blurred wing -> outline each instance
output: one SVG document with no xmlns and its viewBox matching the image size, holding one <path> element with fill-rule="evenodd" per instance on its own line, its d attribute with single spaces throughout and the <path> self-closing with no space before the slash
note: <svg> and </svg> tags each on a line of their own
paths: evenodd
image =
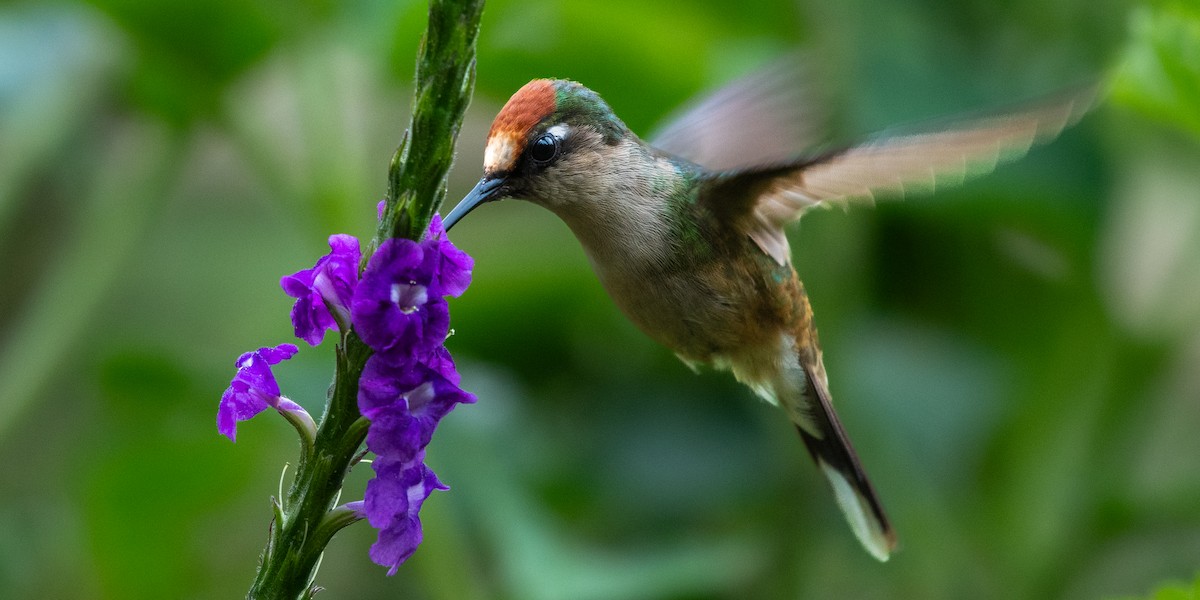
<svg viewBox="0 0 1200 600">
<path fill-rule="evenodd" d="M 797 219 L 810 207 L 859 199 L 874 200 L 877 195 L 891 194 L 901 197 L 912 191 L 931 191 L 939 184 L 957 184 L 970 177 L 988 172 L 998 164 L 1024 155 L 1033 144 L 1049 140 L 1082 116 L 1096 99 L 1097 87 L 1060 95 L 1023 109 L 963 122 L 946 130 L 886 137 L 825 156 L 792 169 L 774 169 L 766 173 L 768 180 L 758 182 L 762 191 L 753 207 L 757 220 L 768 226 L 781 227 Z"/>
<path fill-rule="evenodd" d="M 793 159 L 818 141 L 824 122 L 824 113 L 820 110 L 821 102 L 807 82 L 809 69 L 798 59 L 791 58 L 730 83 L 680 110 L 649 141 L 653 147 L 716 171 L 721 171 L 782 162 Z"/>
</svg>

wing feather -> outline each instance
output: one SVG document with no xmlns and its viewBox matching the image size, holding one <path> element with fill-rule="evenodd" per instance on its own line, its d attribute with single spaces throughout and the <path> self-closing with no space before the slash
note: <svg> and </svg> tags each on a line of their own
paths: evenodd
<svg viewBox="0 0 1200 600">
<path fill-rule="evenodd" d="M 1096 98 L 1096 87 L 1063 94 L 1022 109 L 962 122 L 944 130 L 883 137 L 824 156 L 789 170 L 774 167 L 754 207 L 757 216 L 765 225 L 782 226 L 795 220 L 812 207 L 857 200 L 872 201 L 880 195 L 904 196 L 912 193 L 933 191 L 938 184 L 958 184 L 969 178 L 992 170 L 996 165 L 1021 157 L 1036 143 L 1047 141 L 1080 118 Z"/>
<path fill-rule="evenodd" d="M 731 83 L 685 107 L 654 135 L 649 138 L 653 147 L 715 171 L 721 171 L 778 163 L 791 160 L 820 141 L 825 123 L 824 106 L 809 83 L 811 68 L 800 58 L 792 56 Z"/>
</svg>

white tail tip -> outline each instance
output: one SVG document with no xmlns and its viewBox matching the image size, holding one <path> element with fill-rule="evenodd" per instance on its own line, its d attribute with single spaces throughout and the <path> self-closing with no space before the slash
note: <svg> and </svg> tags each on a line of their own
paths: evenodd
<svg viewBox="0 0 1200 600">
<path fill-rule="evenodd" d="M 869 503 L 850 483 L 842 474 L 819 459 L 818 464 L 833 488 L 837 503 L 844 514 L 853 532 L 863 546 L 873 557 L 882 562 L 886 562 L 895 546 L 895 539 L 890 533 L 885 531 L 882 525 L 874 516 Z"/>
</svg>

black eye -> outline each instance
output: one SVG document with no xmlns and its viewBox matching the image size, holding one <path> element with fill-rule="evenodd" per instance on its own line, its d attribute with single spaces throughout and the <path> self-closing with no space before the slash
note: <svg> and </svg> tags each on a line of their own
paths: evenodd
<svg viewBox="0 0 1200 600">
<path fill-rule="evenodd" d="M 529 155 L 531 159 L 540 165 L 545 165 L 549 163 L 558 155 L 559 149 L 559 140 L 553 135 L 548 133 L 540 136 L 531 144 L 529 151 Z"/>
</svg>

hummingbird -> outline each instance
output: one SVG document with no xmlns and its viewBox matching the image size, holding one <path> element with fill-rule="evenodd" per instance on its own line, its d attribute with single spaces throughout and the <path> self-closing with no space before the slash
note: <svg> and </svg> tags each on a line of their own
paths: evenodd
<svg viewBox="0 0 1200 600">
<path fill-rule="evenodd" d="M 579 240 L 596 275 L 619 309 L 645 334 L 673 351 L 687 366 L 728 370 L 759 397 L 783 409 L 829 486 L 854 535 L 873 557 L 885 562 L 896 547 L 897 537 L 834 409 L 809 297 L 794 268 L 785 228 L 811 209 L 889 195 L 978 174 L 1026 152 L 1033 143 L 1049 139 L 1078 119 L 1090 104 L 1091 92 L 1066 93 L 1014 109 L 911 133 L 874 136 L 861 143 L 816 153 L 811 152 L 815 110 L 799 79 L 768 71 L 737 81 L 699 101 L 647 143 L 634 134 L 597 93 L 572 80 L 536 79 L 521 87 L 496 115 L 486 139 L 482 178 L 444 220 L 446 231 L 482 204 L 503 199 L 522 199 L 547 208 L 561 219 Z"/>
</svg>

